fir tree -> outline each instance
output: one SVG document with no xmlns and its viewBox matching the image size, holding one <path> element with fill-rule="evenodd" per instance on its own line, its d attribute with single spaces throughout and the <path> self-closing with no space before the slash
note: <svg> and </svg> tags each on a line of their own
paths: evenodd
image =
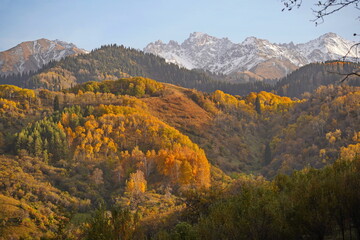
<svg viewBox="0 0 360 240">
<path fill-rule="evenodd" d="M 57 94 L 54 99 L 53 106 L 54 111 L 59 111 L 60 109 L 60 107 L 59 98 Z"/>
<path fill-rule="evenodd" d="M 259 96 L 257 96 L 255 102 L 255 109 L 258 114 L 261 115 L 261 105 L 260 101 Z"/>
<path fill-rule="evenodd" d="M 265 148 L 264 157 L 264 165 L 268 165 L 271 161 L 272 160 L 270 144 L 268 143 L 267 143 Z"/>
</svg>

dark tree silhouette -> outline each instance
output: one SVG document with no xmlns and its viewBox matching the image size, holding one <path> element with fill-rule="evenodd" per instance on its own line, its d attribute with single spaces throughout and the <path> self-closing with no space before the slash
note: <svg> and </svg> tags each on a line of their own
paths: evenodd
<svg viewBox="0 0 360 240">
<path fill-rule="evenodd" d="M 257 96 L 255 102 L 255 109 L 258 114 L 261 115 L 261 111 L 262 113 L 261 109 L 261 105 L 260 101 L 259 96 Z"/>
<path fill-rule="evenodd" d="M 57 94 L 54 99 L 53 106 L 54 111 L 59 111 L 60 109 L 60 107 L 59 98 Z"/>
<path fill-rule="evenodd" d="M 316 6 L 312 9 L 313 13 L 314 11 L 315 17 L 312 21 L 317 25 L 320 23 L 324 22 L 324 17 L 328 16 L 341 10 L 346 7 L 351 6 L 355 7 L 356 9 L 360 10 L 359 3 L 360 5 L 360 0 L 321 0 L 319 1 L 314 1 L 314 6 Z M 290 11 L 295 8 L 299 8 L 302 4 L 302 0 L 282 0 L 284 7 L 282 11 L 286 10 Z"/>
<path fill-rule="evenodd" d="M 265 166 L 269 164 L 271 162 L 272 158 L 271 152 L 271 148 L 269 143 L 267 143 L 265 147 L 264 158 L 264 164 Z"/>
</svg>

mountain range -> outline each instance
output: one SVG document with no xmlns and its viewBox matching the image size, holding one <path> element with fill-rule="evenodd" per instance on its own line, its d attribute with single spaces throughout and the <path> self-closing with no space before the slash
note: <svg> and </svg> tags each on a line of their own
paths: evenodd
<svg viewBox="0 0 360 240">
<path fill-rule="evenodd" d="M 0 52 L 0 74 L 5 75 L 23 73 L 27 73 L 31 71 L 35 71 L 39 69 L 44 65 L 52 61 L 58 61 L 63 58 L 67 56 L 77 55 L 78 54 L 87 53 L 87 51 L 79 48 L 73 44 L 58 40 L 50 40 L 42 38 L 34 41 L 29 41 L 23 42 L 12 48 L 6 51 Z"/>
<path fill-rule="evenodd" d="M 225 75 L 224 79 L 231 82 L 247 82 L 257 80 L 282 78 L 296 69 L 307 64 L 315 62 L 322 62 L 340 59 L 346 55 L 348 60 L 355 60 L 359 55 L 359 50 L 351 49 L 355 42 L 347 40 L 334 33 L 328 33 L 306 43 L 294 44 L 293 42 L 282 44 L 272 43 L 267 40 L 254 37 L 248 37 L 241 43 L 234 43 L 227 38 L 218 38 L 204 33 L 194 32 L 181 44 L 172 40 L 166 44 L 159 40 L 149 44 L 142 50 L 146 53 L 152 53 L 165 59 L 166 61 L 188 69 L 197 69 L 207 71 L 218 74 Z M 12 48 L 0 53 L 0 74 L 5 75 L 23 73 L 37 70 L 51 61 L 58 61 L 64 57 L 87 53 L 87 51 L 79 48 L 73 44 L 58 40 L 48 40 L 43 38 L 38 40 L 23 42 Z"/>
<path fill-rule="evenodd" d="M 231 77 L 222 75 L 215 75 L 208 72 L 204 72 L 182 68 L 175 64 L 166 62 L 164 58 L 159 57 L 153 54 L 147 54 L 142 51 L 115 45 L 108 45 L 92 51 L 88 54 L 82 54 L 51 62 L 35 72 L 31 72 L 27 74 L 0 76 L 0 84 L 9 84 L 32 89 L 39 88 L 43 88 L 51 90 L 59 90 L 66 89 L 77 84 L 92 81 L 115 80 L 122 77 L 142 76 L 162 82 L 211 93 L 217 90 L 220 90 L 230 94 L 243 96 L 253 92 L 265 91 L 273 92 L 290 97 L 299 97 L 306 92 L 312 92 L 321 85 L 337 84 L 344 78 L 343 74 L 355 72 L 359 71 L 359 64 L 350 62 L 341 62 L 313 63 L 303 66 L 289 74 L 284 78 L 278 80 L 275 85 L 267 81 L 259 81 L 244 83 L 233 83 L 225 80 Z M 359 86 L 359 81 L 350 77 L 346 82 L 350 85 L 355 86 Z"/>
<path fill-rule="evenodd" d="M 165 58 L 167 62 L 171 62 L 188 69 L 200 69 L 209 71 L 214 73 L 225 74 L 235 81 L 250 79 L 257 79 L 255 80 L 282 78 L 299 67 L 314 62 L 321 62 L 340 59 L 346 55 L 350 61 L 359 56 L 359 52 L 354 49 L 348 50 L 356 43 L 345 39 L 334 33 L 328 33 L 306 43 L 297 44 L 291 43 L 280 44 L 272 43 L 267 40 L 254 37 L 248 37 L 241 43 L 233 43 L 227 38 L 217 38 L 204 33 L 194 32 L 181 44 L 171 40 L 167 44 L 159 40 L 149 44 L 144 48 L 144 52 L 151 53 Z"/>
</svg>

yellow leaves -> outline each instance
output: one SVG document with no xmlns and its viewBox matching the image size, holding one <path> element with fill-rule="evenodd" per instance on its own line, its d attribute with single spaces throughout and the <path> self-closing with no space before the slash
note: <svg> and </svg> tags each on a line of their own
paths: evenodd
<svg viewBox="0 0 360 240">
<path fill-rule="evenodd" d="M 86 144 L 85 146 L 85 150 L 88 158 L 91 158 L 91 156 L 94 152 L 94 148 L 89 144 Z"/>
<path fill-rule="evenodd" d="M 84 140 L 85 142 L 90 143 L 93 141 L 93 133 L 92 135 L 91 131 L 87 131 L 86 138 Z"/>
<path fill-rule="evenodd" d="M 360 132 L 354 132 L 354 136 L 353 136 L 352 140 L 356 142 L 360 142 Z"/>
<path fill-rule="evenodd" d="M 163 166 L 164 166 L 162 170 L 163 175 L 168 176 L 170 176 L 172 172 L 172 170 L 174 167 L 176 160 L 174 155 L 170 153 L 170 154 L 167 155 L 164 162 Z M 175 176 L 174 174 L 173 176 Z"/>
<path fill-rule="evenodd" d="M 110 151 L 115 152 L 117 152 L 117 148 L 116 144 L 112 141 L 109 141 L 107 145 Z"/>
<path fill-rule="evenodd" d="M 358 144 L 351 144 L 346 147 L 342 147 L 340 151 L 340 159 L 348 161 L 353 161 L 355 158 L 360 156 L 360 143 L 356 143 Z"/>
<path fill-rule="evenodd" d="M 147 182 L 145 179 L 144 174 L 141 170 L 137 170 L 135 173 L 131 173 L 129 178 L 126 183 L 126 192 L 128 192 L 132 194 L 133 195 L 139 195 L 145 192 L 147 187 Z"/>
<path fill-rule="evenodd" d="M 80 126 L 78 126 L 75 128 L 75 132 L 78 137 L 82 135 L 82 133 L 84 133 L 86 131 L 84 127 Z"/>
<path fill-rule="evenodd" d="M 94 132 L 95 132 L 94 135 L 95 137 L 96 135 L 99 139 L 104 133 L 104 130 L 100 128 L 96 128 Z"/>
<path fill-rule="evenodd" d="M 102 145 L 102 143 L 99 143 L 95 144 L 94 148 L 94 152 L 97 153 L 99 153 Z"/>
<path fill-rule="evenodd" d="M 233 96 L 229 94 L 225 94 L 225 93 L 219 90 L 216 90 L 213 94 L 213 98 L 214 100 L 217 104 L 222 106 L 226 108 L 235 108 L 235 109 L 239 107 L 239 100 Z"/>
<path fill-rule="evenodd" d="M 282 97 L 269 92 L 264 91 L 257 93 L 252 92 L 249 95 L 242 99 L 239 97 L 235 97 L 231 95 L 223 93 L 223 92 L 218 90 L 213 93 L 213 99 L 216 104 L 222 109 L 228 111 L 232 111 L 236 110 L 238 114 L 239 113 L 244 113 L 250 116 L 254 116 L 255 107 L 256 103 L 255 103 L 258 98 L 260 105 L 260 109 L 267 111 L 285 112 L 297 101 L 292 101 L 289 97 Z"/>
<path fill-rule="evenodd" d="M 130 157 L 131 156 L 128 151 L 122 151 L 120 154 L 122 159 L 125 159 Z"/>
<path fill-rule="evenodd" d="M 0 108 L 7 109 L 5 110 L 10 110 L 14 108 L 17 108 L 17 103 L 13 101 L 2 98 L 0 98 Z"/>
<path fill-rule="evenodd" d="M 195 186 L 204 187 L 208 187 L 210 184 L 210 166 L 203 151 L 201 149 L 195 150 L 185 146 L 176 145 L 173 150 L 167 150 L 163 149 L 159 151 L 157 159 L 157 167 L 159 172 L 165 176 L 169 177 L 172 183 L 189 184 Z"/>
<path fill-rule="evenodd" d="M 67 113 L 63 113 L 61 117 L 61 118 L 60 122 L 65 126 L 69 126 L 70 121 L 69 120 L 69 114 Z"/>
<path fill-rule="evenodd" d="M 157 125 L 150 125 L 148 128 L 149 133 L 152 135 L 158 134 L 156 133 L 159 132 L 159 126 Z"/>
<path fill-rule="evenodd" d="M 328 137 L 327 135 L 327 139 L 332 146 L 335 142 L 336 140 L 336 137 L 332 136 Z"/>
<path fill-rule="evenodd" d="M 86 121 L 84 125 L 86 130 L 92 130 L 98 127 L 98 124 L 93 115 L 89 115 L 91 116 L 87 117 L 88 121 Z"/>
<path fill-rule="evenodd" d="M 319 156 L 323 163 L 326 163 L 326 149 L 320 149 L 319 154 Z"/>
<path fill-rule="evenodd" d="M 294 101 L 287 97 L 283 97 L 269 92 L 262 91 L 258 93 L 251 92 L 248 96 L 245 97 L 245 102 L 248 104 L 255 106 L 255 101 L 257 97 L 259 98 L 261 107 L 263 110 L 267 110 L 274 111 L 272 110 L 281 111 L 287 111 L 287 109 L 293 105 L 296 101 Z"/>
<path fill-rule="evenodd" d="M 144 183 L 140 183 L 139 186 L 139 191 L 141 192 L 145 192 L 146 191 L 146 187 L 147 187 L 146 183 L 142 182 Z"/>
<path fill-rule="evenodd" d="M 100 127 L 102 128 L 105 135 L 107 135 L 111 134 L 113 130 L 113 126 L 109 124 L 104 124 Z"/>
<path fill-rule="evenodd" d="M 108 105 L 104 105 L 102 104 L 97 107 L 98 111 L 102 113 L 103 115 L 106 114 L 123 115 L 128 115 L 136 112 L 140 110 L 138 110 L 132 107 L 122 106 Z"/>
<path fill-rule="evenodd" d="M 76 137 L 76 133 L 72 131 L 73 130 L 69 127 L 67 127 L 65 131 L 66 135 L 67 135 L 67 139 L 70 146 L 72 145 L 73 141 Z"/>
<path fill-rule="evenodd" d="M 197 175 L 192 171 L 192 167 L 188 161 L 184 161 L 181 163 L 180 172 L 181 172 L 179 181 L 181 182 L 179 183 L 186 184 L 184 185 L 190 184 L 192 179 L 193 175 Z"/>
<path fill-rule="evenodd" d="M 341 131 L 340 129 L 336 129 L 334 132 L 330 132 L 326 134 L 326 138 L 332 146 L 336 141 L 341 139 Z"/>
<path fill-rule="evenodd" d="M 64 131 L 64 128 L 62 124 L 60 123 L 62 122 L 58 122 L 57 125 L 60 130 Z"/>
<path fill-rule="evenodd" d="M 16 86 L 10 85 L 0 85 L 0 97 L 3 98 L 15 99 L 22 100 L 26 100 L 30 101 L 35 100 L 36 96 L 35 92 L 32 90 L 28 89 L 24 89 Z"/>
<path fill-rule="evenodd" d="M 142 131 L 140 129 L 136 129 L 135 134 L 139 135 L 140 137 L 142 133 Z"/>
<path fill-rule="evenodd" d="M 130 192 L 130 193 L 134 191 L 135 187 L 135 183 L 133 179 L 129 179 L 126 184 L 126 192 Z"/>
<path fill-rule="evenodd" d="M 122 176 L 126 176 L 128 169 L 134 169 L 139 170 L 135 173 L 131 174 L 127 184 L 128 191 L 140 193 L 146 191 L 146 185 L 145 176 L 152 174 L 168 178 L 170 183 L 174 185 L 180 185 L 196 187 L 205 187 L 209 186 L 210 180 L 210 166 L 204 152 L 186 136 L 181 134 L 179 131 L 162 122 L 158 119 L 140 110 L 128 107 L 112 106 L 101 105 L 93 108 L 94 115 L 90 115 L 85 118 L 80 115 L 69 113 L 64 113 L 61 117 L 59 124 L 66 134 L 70 147 L 74 152 L 74 159 L 82 161 L 99 161 L 121 159 L 119 167 L 126 170 Z M 137 145 L 146 151 L 145 155 Z M 132 150 L 130 155 L 127 150 Z"/>
</svg>

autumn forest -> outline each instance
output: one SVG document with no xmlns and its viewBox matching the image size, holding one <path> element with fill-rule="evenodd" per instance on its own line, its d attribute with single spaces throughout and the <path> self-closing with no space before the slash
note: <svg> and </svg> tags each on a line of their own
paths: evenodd
<svg viewBox="0 0 360 240">
<path fill-rule="evenodd" d="M 351 77 L 342 82 L 343 76 L 332 72 L 350 72 L 360 67 L 357 63 L 337 61 L 307 65 L 276 81 L 236 84 L 218 80 L 223 76 L 181 68 L 154 55 L 116 45 L 108 45 L 84 54 L 49 63 L 37 72 L 0 77 L 0 166 L 0 239 L 215 239 L 360 239 L 360 91 L 359 78 Z"/>
</svg>

